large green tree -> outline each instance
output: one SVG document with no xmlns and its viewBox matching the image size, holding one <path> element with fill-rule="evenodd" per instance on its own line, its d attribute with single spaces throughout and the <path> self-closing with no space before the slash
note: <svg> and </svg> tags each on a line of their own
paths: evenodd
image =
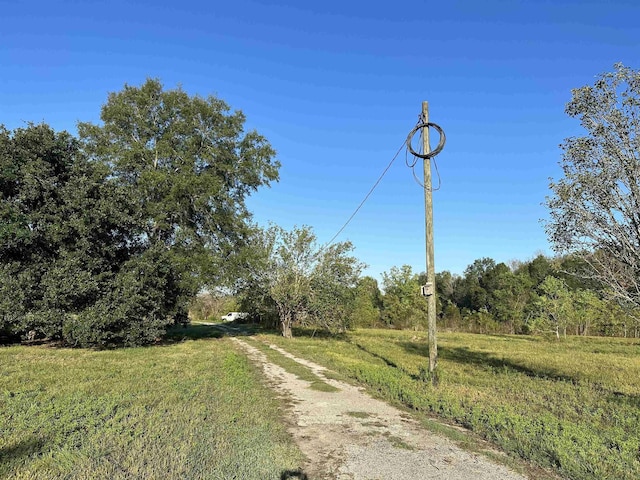
<svg viewBox="0 0 640 480">
<path fill-rule="evenodd" d="M 486 284 L 487 274 L 493 270 L 496 266 L 495 260 L 486 257 L 485 258 L 477 259 L 465 269 L 464 276 L 455 286 L 454 297 L 458 305 L 471 311 L 488 310 L 490 301 L 490 296 L 486 288 Z"/>
<path fill-rule="evenodd" d="M 316 255 L 316 264 L 311 277 L 311 299 L 310 308 L 311 316 L 315 324 L 331 333 L 344 332 L 353 326 L 352 321 L 356 297 L 356 290 L 361 272 L 364 266 L 357 258 L 351 255 L 354 246 L 348 241 L 335 243 L 321 247 Z"/>
<path fill-rule="evenodd" d="M 369 276 L 364 276 L 358 280 L 355 291 L 354 308 L 352 315 L 352 321 L 354 326 L 363 327 L 374 327 L 381 321 L 382 296 L 376 279 Z"/>
<path fill-rule="evenodd" d="M 538 317 L 534 319 L 532 327 L 534 331 L 543 332 L 552 331 L 559 340 L 561 332 L 566 337 L 567 328 L 574 310 L 572 295 L 568 289 L 564 281 L 553 276 L 549 276 L 541 283 L 540 288 L 542 294 L 536 301 L 536 305 L 539 313 Z"/>
<path fill-rule="evenodd" d="M 564 151 L 561 163 L 564 177 L 550 184 L 552 195 L 546 200 L 551 213 L 547 228 L 548 235 L 556 250 L 561 253 L 571 253 L 581 257 L 590 265 L 590 273 L 594 279 L 607 286 L 607 290 L 622 302 L 632 306 L 640 306 L 640 73 L 617 63 L 613 72 L 601 74 L 594 84 L 572 90 L 572 100 L 566 106 L 567 115 L 579 120 L 584 131 L 583 135 L 567 138 L 561 147 Z"/>
<path fill-rule="evenodd" d="M 269 143 L 256 132 L 243 132 L 244 116 L 239 112 L 230 113 L 227 104 L 213 97 L 190 96 L 180 89 L 165 91 L 157 80 L 149 80 L 140 87 L 125 86 L 121 92 L 111 93 L 101 112 L 102 124 L 79 123 L 80 140 L 38 124 L 11 132 L 0 130 L 0 335 L 59 338 L 71 344 L 84 346 L 135 345 L 152 342 L 163 334 L 168 324 L 185 321 L 189 300 L 207 283 L 220 283 L 252 230 L 245 200 L 254 190 L 277 179 L 278 164 Z"/>
<path fill-rule="evenodd" d="M 531 288 L 532 286 L 530 278 L 526 275 L 513 273 L 504 263 L 500 263 L 486 275 L 485 286 L 489 294 L 489 311 L 500 324 L 507 326 L 510 333 L 520 333 L 524 327 L 525 317 L 525 310 L 532 297 Z"/>
<path fill-rule="evenodd" d="M 126 85 L 120 92 L 111 93 L 101 111 L 102 124 L 80 123 L 78 129 L 84 152 L 93 160 L 108 165 L 114 179 L 126 189 L 129 203 L 135 207 L 135 234 L 130 240 L 143 249 L 158 245 L 170 251 L 176 268 L 182 270 L 181 281 L 192 292 L 207 282 L 217 282 L 224 276 L 226 259 L 236 251 L 248 235 L 250 214 L 246 207 L 245 198 L 260 187 L 278 179 L 279 164 L 274 158 L 275 152 L 264 137 L 254 131 L 244 132 L 245 117 L 240 111 L 230 112 L 229 105 L 215 97 L 191 96 L 181 89 L 165 90 L 159 80 L 149 79 L 139 87 Z"/>
<path fill-rule="evenodd" d="M 12 131 L 0 130 L 0 291 L 0 329 L 9 334 L 36 337 L 60 338 L 65 324 L 74 321 L 75 316 L 107 291 L 121 264 L 129 258 L 129 245 L 127 241 L 127 222 L 130 212 L 120 204 L 123 198 L 119 190 L 108 178 L 108 170 L 105 166 L 88 161 L 80 154 L 78 141 L 66 132 L 57 133 L 43 123 Z"/>
</svg>

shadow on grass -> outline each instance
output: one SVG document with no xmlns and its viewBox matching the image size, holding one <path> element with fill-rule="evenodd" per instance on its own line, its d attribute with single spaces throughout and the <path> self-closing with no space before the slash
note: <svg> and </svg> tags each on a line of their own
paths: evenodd
<svg viewBox="0 0 640 480">
<path fill-rule="evenodd" d="M 181 342 L 187 340 L 196 340 L 214 338 L 242 336 L 252 336 L 262 331 L 261 326 L 250 324 L 238 324 L 232 322 L 228 323 L 213 323 L 191 324 L 184 326 L 175 326 L 168 330 L 161 344 L 171 344 Z"/>
<path fill-rule="evenodd" d="M 328 330 L 324 329 L 317 329 L 306 327 L 294 327 L 293 330 L 293 337 L 308 338 L 323 340 L 338 340 L 349 341 L 350 339 L 348 332 L 332 332 Z"/>
<path fill-rule="evenodd" d="M 498 371 L 511 371 L 523 374 L 529 377 L 562 381 L 577 384 L 579 379 L 566 375 L 560 373 L 553 369 L 535 368 L 528 367 L 511 361 L 507 359 L 494 356 L 489 353 L 477 351 L 464 347 L 447 347 L 439 346 L 438 351 L 439 358 L 447 360 L 461 364 L 474 365 L 485 369 L 489 368 Z M 428 346 L 425 344 L 420 344 L 409 342 L 399 343 L 408 353 L 425 357 L 429 356 Z"/>
<path fill-rule="evenodd" d="M 297 470 L 287 470 L 282 472 L 279 480 L 297 479 L 304 480 L 308 480 L 308 476 L 303 472 L 299 469 Z"/>
<path fill-rule="evenodd" d="M 20 337 L 15 335 L 11 335 L 4 333 L 0 332 L 0 346 L 8 346 L 18 344 L 20 343 Z"/>
<path fill-rule="evenodd" d="M 385 363 L 389 367 L 397 369 L 415 381 L 424 381 L 427 379 L 425 377 L 414 373 L 404 368 L 383 355 L 373 351 L 365 346 L 360 344 L 356 342 L 350 342 L 355 346 L 362 351 L 377 359 L 378 359 Z M 428 353 L 426 355 L 428 358 Z"/>
<path fill-rule="evenodd" d="M 23 463 L 24 459 L 32 456 L 42 451 L 43 448 L 46 443 L 45 440 L 34 437 L 28 439 L 9 446 L 7 446 L 0 448 L 0 475 L 8 473 L 12 465 Z"/>
<path fill-rule="evenodd" d="M 174 326 L 169 329 L 160 343 L 163 344 L 173 344 L 188 340 L 195 340 L 213 338 L 222 338 L 223 333 L 209 325 L 205 325 L 197 324 L 193 325 L 180 326 Z"/>
<path fill-rule="evenodd" d="M 402 369 L 397 364 L 384 356 L 369 349 L 363 345 L 359 343 L 355 342 L 350 342 L 355 346 L 362 351 L 372 356 L 373 357 L 378 359 L 385 363 L 388 367 L 397 368 Z"/>
<path fill-rule="evenodd" d="M 590 382 L 573 376 L 563 374 L 554 369 L 544 368 L 533 368 L 516 363 L 507 359 L 494 356 L 486 352 L 475 351 L 465 347 L 442 347 L 438 347 L 438 356 L 443 359 L 458 363 L 493 369 L 499 372 L 516 372 L 532 378 L 565 382 L 575 385 L 586 384 Z M 596 383 L 591 383 L 590 386 L 601 391 L 603 396 L 606 396 L 608 401 L 640 407 L 640 396 L 632 394 L 623 393 Z M 429 358 L 428 345 L 408 342 L 399 344 L 409 353 Z"/>
</svg>

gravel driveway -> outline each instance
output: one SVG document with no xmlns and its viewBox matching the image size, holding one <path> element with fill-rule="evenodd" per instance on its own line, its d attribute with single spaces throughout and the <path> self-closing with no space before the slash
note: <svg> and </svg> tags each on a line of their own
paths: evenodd
<svg viewBox="0 0 640 480">
<path fill-rule="evenodd" d="M 270 385 L 289 401 L 290 432 L 308 460 L 303 470 L 310 480 L 397 480 L 420 479 L 461 480 L 527 480 L 524 476 L 513 472 L 504 466 L 493 463 L 485 457 L 464 451 L 447 438 L 441 437 L 423 428 L 406 413 L 368 395 L 360 388 L 325 377 L 323 373 L 326 369 L 309 361 L 296 357 L 273 345 L 270 346 L 290 358 L 308 367 L 327 383 L 338 388 L 338 392 L 325 392 L 309 389 L 309 382 L 302 380 L 278 366 L 269 362 L 264 354 L 238 337 L 233 339 L 256 364 L 260 365 Z M 305 478 L 298 474 L 289 478 Z"/>
</svg>

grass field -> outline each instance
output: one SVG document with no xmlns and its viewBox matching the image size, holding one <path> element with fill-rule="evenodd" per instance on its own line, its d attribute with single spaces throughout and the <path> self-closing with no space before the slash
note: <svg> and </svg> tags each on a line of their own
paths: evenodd
<svg viewBox="0 0 640 480">
<path fill-rule="evenodd" d="M 570 338 L 560 341 L 521 336 L 490 336 L 467 334 L 442 334 L 439 338 L 439 360 L 440 382 L 436 389 L 424 380 L 428 357 L 425 334 L 407 331 L 358 330 L 341 339 L 300 336 L 290 341 L 268 334 L 267 339 L 282 346 L 293 353 L 318 362 L 368 386 L 380 396 L 426 414 L 434 414 L 449 421 L 466 427 L 498 445 L 507 452 L 542 467 L 554 469 L 564 477 L 579 480 L 640 479 L 640 342 L 610 338 Z"/>
<path fill-rule="evenodd" d="M 282 425 L 279 407 L 271 392 L 261 383 L 260 374 L 228 339 L 210 338 L 173 343 L 161 346 L 105 351 L 94 351 L 15 346 L 0 348 L 0 478 L 39 479 L 114 479 L 135 478 L 158 479 L 266 479 L 297 478 L 296 471 L 302 459 Z M 212 330 L 205 327 L 194 327 L 180 334 L 199 336 Z"/>
<path fill-rule="evenodd" d="M 155 347 L 97 351 L 15 346 L 0 348 L 0 478 L 38 479 L 61 478 L 263 479 L 296 478 L 302 458 L 282 426 L 280 409 L 271 392 L 261 383 L 260 374 L 228 339 L 216 339 L 220 331 L 210 327 L 195 326 L 176 334 L 187 339 Z M 428 358 L 424 334 L 409 331 L 359 330 L 339 339 L 301 335 L 289 341 L 271 333 L 257 336 L 335 370 L 338 375 L 367 385 L 377 395 L 426 415 L 433 415 L 466 427 L 515 456 L 539 466 L 551 468 L 570 479 L 640 479 L 640 342 L 607 338 L 571 338 L 560 342 L 531 337 L 441 334 L 439 338 L 440 385 L 435 388 L 425 381 Z M 316 383 L 318 389 L 328 388 L 311 373 L 253 340 L 249 340 L 277 363 Z"/>
</svg>

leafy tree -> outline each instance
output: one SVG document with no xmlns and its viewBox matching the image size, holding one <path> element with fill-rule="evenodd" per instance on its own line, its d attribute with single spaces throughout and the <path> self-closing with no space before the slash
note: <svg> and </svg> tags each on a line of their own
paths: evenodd
<svg viewBox="0 0 640 480">
<path fill-rule="evenodd" d="M 487 257 L 476 259 L 475 261 L 466 268 L 465 273 L 465 277 L 476 279 L 478 283 L 483 284 L 484 279 L 487 273 L 494 269 L 497 266 L 494 259 Z"/>
<path fill-rule="evenodd" d="M 348 254 L 353 250 L 353 245 L 349 242 L 340 242 L 321 248 L 316 255 L 316 264 L 311 276 L 311 291 L 310 316 L 314 323 L 331 332 L 344 332 L 352 326 L 351 321 L 355 305 L 356 289 L 361 271 L 364 265 L 354 257 Z"/>
<path fill-rule="evenodd" d="M 572 98 L 565 108 L 569 116 L 577 118 L 585 131 L 584 135 L 566 139 L 562 146 L 564 152 L 561 163 L 564 177 L 550 184 L 552 195 L 546 201 L 552 215 L 546 227 L 549 238 L 558 252 L 575 254 L 589 264 L 592 277 L 606 286 L 617 299 L 629 305 L 640 306 L 640 73 L 617 63 L 613 72 L 601 74 L 593 85 L 572 90 Z"/>
<path fill-rule="evenodd" d="M 456 283 L 456 287 L 454 291 L 454 297 L 458 306 L 473 311 L 488 310 L 489 306 L 490 297 L 485 287 L 486 274 L 497 266 L 492 258 L 483 258 L 475 260 L 472 264 L 468 266 L 461 281 Z"/>
<path fill-rule="evenodd" d="M 2 188 L 0 200 L 0 270 L 1 298 L 0 329 L 18 336 L 61 338 L 63 323 L 93 302 L 108 286 L 115 274 L 117 264 L 128 257 L 128 247 L 125 241 L 127 210 L 117 204 L 120 192 L 107 180 L 108 171 L 101 166 L 87 161 L 80 155 L 78 142 L 66 132 L 58 133 L 43 124 L 15 130 L 12 134 L 5 130 L 0 132 L 0 181 Z"/>
<path fill-rule="evenodd" d="M 490 296 L 492 295 L 495 290 L 499 289 L 505 277 L 509 277 L 512 273 L 508 266 L 502 262 L 491 266 L 487 267 L 480 279 L 480 283 Z"/>
<path fill-rule="evenodd" d="M 632 309 L 630 313 L 628 307 L 624 308 L 617 302 L 611 300 L 604 302 L 604 310 L 598 323 L 593 326 L 597 334 L 608 336 L 616 336 L 640 338 L 640 309 Z"/>
<path fill-rule="evenodd" d="M 537 301 L 537 306 L 539 313 L 534 330 L 545 331 L 553 331 L 556 337 L 560 339 L 560 331 L 565 336 L 574 309 L 571 295 L 564 281 L 553 276 L 549 276 L 544 280 L 540 286 L 542 294 Z"/>
<path fill-rule="evenodd" d="M 311 277 L 315 262 L 314 254 L 316 253 L 315 238 L 310 229 L 306 227 L 299 228 L 295 227 L 291 232 L 278 227 L 273 227 L 267 232 L 272 248 L 266 273 L 268 281 L 264 285 L 268 290 L 277 308 L 278 315 L 282 329 L 282 335 L 287 338 L 292 338 L 292 327 L 294 323 L 306 321 L 308 315 L 311 298 Z"/>
<path fill-rule="evenodd" d="M 408 264 L 401 267 L 392 267 L 389 271 L 382 274 L 384 292 L 382 317 L 385 322 L 398 328 L 425 328 L 427 324 L 427 303 L 420 290 L 421 284 L 419 275 L 412 272 L 412 268 Z"/>
<path fill-rule="evenodd" d="M 436 273 L 435 277 L 436 283 L 436 290 L 440 300 L 443 304 L 447 301 L 451 301 L 453 296 L 455 287 L 454 283 L 456 277 L 448 271 L 445 271 Z"/>
<path fill-rule="evenodd" d="M 437 314 L 440 322 L 443 328 L 456 328 L 460 326 L 461 316 L 460 310 L 456 303 L 456 292 L 462 280 L 459 276 L 451 274 L 449 271 L 437 272 L 435 276 L 436 291 L 437 295 L 436 304 Z"/>
<path fill-rule="evenodd" d="M 381 319 L 382 297 L 377 280 L 370 276 L 366 276 L 359 279 L 356 285 L 353 312 L 352 317 L 354 326 L 365 327 L 375 327 Z"/>
<path fill-rule="evenodd" d="M 522 273 L 526 272 L 530 278 L 534 287 L 536 287 L 542 283 L 548 276 L 553 274 L 553 266 L 549 259 L 543 255 L 538 255 L 531 261 L 523 265 L 521 274 Z"/>
<path fill-rule="evenodd" d="M 250 312 L 268 321 L 275 314 L 284 337 L 291 338 L 294 324 L 310 325 L 340 331 L 348 327 L 348 321 L 352 312 L 355 285 L 363 265 L 349 254 L 353 248 L 349 242 L 341 242 L 321 249 L 317 244 L 315 235 L 309 226 L 295 227 L 289 231 L 275 225 L 256 233 L 251 248 L 253 255 L 249 257 L 238 293 L 243 297 L 242 306 Z"/>
<path fill-rule="evenodd" d="M 188 302 L 204 284 L 220 281 L 226 272 L 224 268 L 241 248 L 251 230 L 245 199 L 255 189 L 277 179 L 278 162 L 273 161 L 274 152 L 264 138 L 254 132 L 243 132 L 244 117 L 239 111 L 229 115 L 227 106 L 216 98 L 191 97 L 179 89 L 165 92 L 157 80 L 149 80 L 139 88 L 126 86 L 122 92 L 110 94 L 101 116 L 103 125 L 79 124 L 80 141 L 65 132 L 57 133 L 45 125 L 33 125 L 11 133 L 0 127 L 0 336 L 47 337 L 82 346 L 134 345 L 152 342 L 172 323 L 186 322 Z"/>
<path fill-rule="evenodd" d="M 171 256 L 167 251 L 156 246 L 132 258 L 123 264 L 111 284 L 109 290 L 92 305 L 84 309 L 77 316 L 73 314 L 63 326 L 63 334 L 66 341 L 72 345 L 105 347 L 112 345 L 134 346 L 148 344 L 162 337 L 168 326 L 177 320 L 183 322 L 187 320 L 180 317 L 185 311 L 179 300 L 182 292 L 179 286 L 180 277 L 175 272 Z"/>
<path fill-rule="evenodd" d="M 101 111 L 102 125 L 79 123 L 78 128 L 84 151 L 92 159 L 108 166 L 112 177 L 127 191 L 127 202 L 135 207 L 133 236 L 128 240 L 143 250 L 159 245 L 169 250 L 175 266 L 180 272 L 180 284 L 185 291 L 193 295 L 204 283 L 217 283 L 223 277 L 226 259 L 236 251 L 249 234 L 249 214 L 245 202 L 246 197 L 258 188 L 278 179 L 278 163 L 273 158 L 275 153 L 265 138 L 254 131 L 244 132 L 244 115 L 238 111 L 230 114 L 228 105 L 216 97 L 190 96 L 181 89 L 165 90 L 159 80 L 149 79 L 139 87 L 126 85 L 122 91 L 110 94 Z"/>
<path fill-rule="evenodd" d="M 166 250 L 152 249 L 137 253 L 129 240 L 132 212 L 128 210 L 124 192 L 110 177 L 106 165 L 88 161 L 80 152 L 78 142 L 66 133 L 56 133 L 45 125 L 32 125 L 9 134 L 5 131 L 2 159 L 4 191 L 2 201 L 3 216 L 14 221 L 5 222 L 0 247 L 2 285 L 12 288 L 1 290 L 2 328 L 7 333 L 32 338 L 44 337 L 63 340 L 73 345 L 88 346 L 149 343 L 162 334 L 166 326 L 177 317 L 177 277 Z"/>
<path fill-rule="evenodd" d="M 562 278 L 571 290 L 590 290 L 601 293 L 607 287 L 593 278 L 589 264 L 582 257 L 572 254 L 560 257 L 555 260 L 556 271 L 553 275 Z"/>
<path fill-rule="evenodd" d="M 531 282 L 529 277 L 521 274 L 519 275 L 514 274 L 505 264 L 501 263 L 496 268 L 491 274 L 488 286 L 490 294 L 490 306 L 489 311 L 500 324 L 508 326 L 509 333 L 520 333 L 524 325 L 526 308 L 531 298 Z M 505 268 L 500 268 L 501 264 Z"/>
<path fill-rule="evenodd" d="M 273 267 L 277 238 L 278 227 L 272 226 L 266 229 L 254 228 L 250 238 L 245 246 L 236 253 L 231 259 L 234 263 L 233 269 L 235 273 L 234 279 L 229 282 L 229 287 L 239 302 L 241 311 L 248 312 L 253 320 L 269 328 L 282 328 L 279 318 L 277 306 L 272 296 L 271 288 L 275 279 L 275 273 Z"/>
<path fill-rule="evenodd" d="M 575 327 L 575 331 L 576 335 L 588 335 L 591 328 L 598 325 L 596 324 L 607 315 L 606 311 L 607 309 L 606 302 L 600 299 L 594 291 L 581 289 L 573 292 L 572 296 L 573 304 L 572 326 Z"/>
</svg>

